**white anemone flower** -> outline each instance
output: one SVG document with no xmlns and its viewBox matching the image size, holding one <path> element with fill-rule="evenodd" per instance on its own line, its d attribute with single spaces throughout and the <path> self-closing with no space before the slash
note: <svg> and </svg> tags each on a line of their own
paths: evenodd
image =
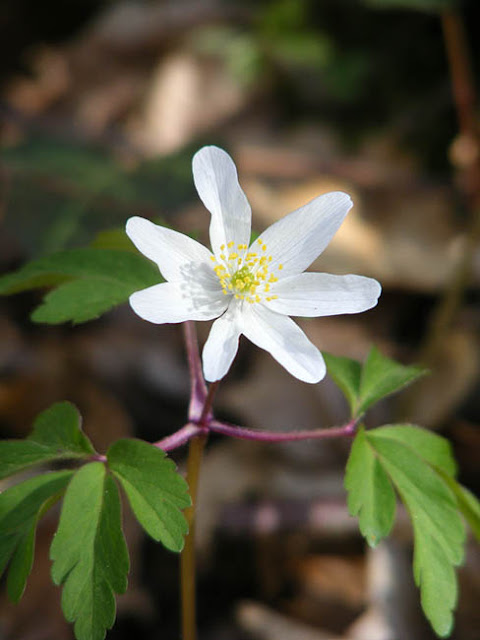
<svg viewBox="0 0 480 640">
<path fill-rule="evenodd" d="M 193 177 L 198 194 L 211 215 L 209 232 L 212 251 L 188 236 L 138 217 L 127 220 L 127 233 L 140 252 L 156 263 L 166 281 L 134 293 L 130 298 L 130 305 L 141 318 L 156 324 L 215 320 L 203 350 L 203 367 L 206 380 L 213 383 L 226 375 L 238 350 L 239 339 L 242 334 L 259 347 L 267 351 L 296 378 L 314 384 L 325 376 L 326 368 L 322 355 L 290 316 L 314 317 L 363 312 L 376 305 L 382 288 L 375 279 L 354 275 L 333 275 L 322 273 L 304 272 L 326 247 L 338 229 L 352 205 L 350 197 L 343 192 L 332 192 L 320 196 L 271 225 L 250 246 L 251 230 L 251 207 L 239 184 L 235 164 L 226 152 L 214 146 L 208 146 L 198 150 L 193 159 Z"/>
</svg>

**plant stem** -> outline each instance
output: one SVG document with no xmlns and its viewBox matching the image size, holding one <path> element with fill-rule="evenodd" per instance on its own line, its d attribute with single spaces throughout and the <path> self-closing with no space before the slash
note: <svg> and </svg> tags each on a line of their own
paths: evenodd
<svg viewBox="0 0 480 640">
<path fill-rule="evenodd" d="M 459 128 L 459 141 L 463 146 L 463 153 L 453 160 L 459 173 L 460 183 L 464 193 L 466 205 L 470 218 L 463 252 L 444 294 L 433 314 L 429 333 L 421 353 L 422 361 L 428 364 L 433 363 L 439 350 L 448 338 L 448 334 L 463 299 L 464 292 L 470 281 L 475 248 L 480 238 L 480 145 L 478 128 L 476 118 L 476 97 L 470 58 L 462 18 L 458 12 L 452 10 L 443 12 L 441 16 L 445 46 L 450 70 L 450 75 Z"/>
<path fill-rule="evenodd" d="M 185 545 L 181 555 L 180 567 L 181 579 L 181 608 L 182 636 L 183 640 L 196 640 L 197 636 L 196 625 L 196 596 L 195 592 L 196 584 L 195 541 L 195 511 L 201 463 L 208 435 L 207 431 L 193 437 L 190 443 L 187 464 L 187 482 L 189 487 L 192 504 L 185 512 L 185 516 L 189 529 L 188 533 L 185 539 Z M 198 425 L 190 425 L 199 429 L 208 429 L 208 424 L 212 418 L 212 405 L 219 381 L 211 384 L 204 402 Z"/>
<path fill-rule="evenodd" d="M 248 428 L 219 421 L 212 418 L 206 418 L 204 427 L 190 422 L 174 433 L 153 444 L 156 447 L 165 451 L 171 451 L 185 444 L 196 437 L 213 432 L 239 439 L 273 443 L 312 440 L 328 439 L 342 437 L 353 437 L 356 432 L 356 419 L 341 426 L 328 428 L 280 432 Z M 91 459 L 105 461 L 105 456 L 96 456 Z"/>
<path fill-rule="evenodd" d="M 180 565 L 181 599 L 181 616 L 182 640 L 196 640 L 197 636 L 196 623 L 196 596 L 195 592 L 196 584 L 195 545 L 195 512 L 199 475 L 202 457 L 207 438 L 206 433 L 193 438 L 190 443 L 187 465 L 187 482 L 189 486 L 192 504 L 184 513 L 188 524 L 189 530 L 185 540 L 185 545 L 181 554 Z"/>
<path fill-rule="evenodd" d="M 287 442 L 317 439 L 325 439 L 346 436 L 351 436 L 355 435 L 356 429 L 356 421 L 354 420 L 342 426 L 323 429 L 306 430 L 286 432 L 275 432 L 250 429 L 235 425 L 224 423 L 213 419 L 209 424 L 209 430 L 236 438 L 273 443 Z"/>
<path fill-rule="evenodd" d="M 153 444 L 154 446 L 167 452 L 175 449 L 187 443 L 194 437 L 208 433 L 208 429 L 199 427 L 196 424 L 188 423 L 174 433 Z"/>
<path fill-rule="evenodd" d="M 202 412 L 204 408 L 207 396 L 207 387 L 203 376 L 198 344 L 196 329 L 193 321 L 187 321 L 184 325 L 184 332 L 190 375 L 190 389 L 189 420 L 196 423 L 201 417 Z"/>
<path fill-rule="evenodd" d="M 463 193 L 465 206 L 468 216 L 463 250 L 439 301 L 432 313 L 424 340 L 419 350 L 419 360 L 435 372 L 442 354 L 444 346 L 448 341 L 457 316 L 463 302 L 465 292 L 470 283 L 476 248 L 480 240 L 480 139 L 476 116 L 476 95 L 469 53 L 464 26 L 460 13 L 452 9 L 443 11 L 441 15 L 444 43 L 449 67 L 453 98 L 458 122 L 459 133 L 452 147 L 451 159 L 457 172 L 458 182 Z M 397 419 L 411 419 L 429 381 L 425 380 L 416 385 L 408 392 L 401 397 L 397 409 Z"/>
</svg>

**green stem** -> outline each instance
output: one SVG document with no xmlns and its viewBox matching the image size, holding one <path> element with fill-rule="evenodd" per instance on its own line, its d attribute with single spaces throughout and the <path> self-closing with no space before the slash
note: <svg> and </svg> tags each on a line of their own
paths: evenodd
<svg viewBox="0 0 480 640">
<path fill-rule="evenodd" d="M 197 640 L 196 617 L 196 595 L 195 591 L 196 585 L 195 542 L 195 512 L 201 463 L 208 434 L 202 434 L 192 439 L 190 443 L 187 464 L 187 478 L 192 504 L 184 513 L 188 524 L 189 530 L 185 540 L 185 545 L 181 554 L 180 565 L 181 600 L 181 614 L 182 640 Z M 200 425 L 204 426 L 211 411 L 214 396 L 219 383 L 216 382 L 210 385 L 201 416 Z"/>
<path fill-rule="evenodd" d="M 189 527 L 189 531 L 185 539 L 185 545 L 181 555 L 180 563 L 181 585 L 181 613 L 182 635 L 183 640 L 196 640 L 197 636 L 196 625 L 196 597 L 195 590 L 196 586 L 195 546 L 195 509 L 200 467 L 207 436 L 202 435 L 192 439 L 190 443 L 187 466 L 187 481 L 189 486 L 192 504 L 184 513 Z"/>
</svg>

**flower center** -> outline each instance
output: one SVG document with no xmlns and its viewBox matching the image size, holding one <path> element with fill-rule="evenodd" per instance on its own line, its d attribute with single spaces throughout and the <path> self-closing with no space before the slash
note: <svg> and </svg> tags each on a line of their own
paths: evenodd
<svg viewBox="0 0 480 640">
<path fill-rule="evenodd" d="M 245 300 L 252 304 L 264 300 L 269 301 L 279 298 L 270 294 L 271 285 L 279 280 L 270 268 L 272 257 L 266 254 L 267 246 L 260 240 L 258 242 L 262 251 L 262 255 L 249 251 L 246 244 L 238 244 L 235 248 L 235 242 L 230 242 L 226 245 L 221 245 L 220 262 L 213 255 L 211 259 L 214 263 L 214 271 L 219 279 L 224 295 L 233 294 L 237 300 Z M 279 264 L 277 269 L 282 271 L 283 265 Z"/>
</svg>

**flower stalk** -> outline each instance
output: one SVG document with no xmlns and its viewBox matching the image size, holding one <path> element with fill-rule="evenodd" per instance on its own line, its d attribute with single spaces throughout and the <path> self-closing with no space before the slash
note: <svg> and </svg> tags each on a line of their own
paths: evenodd
<svg viewBox="0 0 480 640">
<path fill-rule="evenodd" d="M 375 280 L 361 276 L 305 272 L 326 247 L 342 223 L 353 203 L 347 193 L 333 192 L 319 196 L 272 225 L 251 242 L 252 214 L 249 202 L 239 183 L 235 164 L 226 152 L 214 146 L 207 146 L 197 151 L 192 162 L 193 178 L 199 196 L 211 216 L 209 232 L 210 248 L 185 235 L 135 216 L 127 221 L 126 232 L 139 251 L 158 265 L 164 281 L 132 294 L 129 300 L 132 309 L 143 319 L 156 324 L 184 322 L 191 386 L 188 423 L 174 434 L 154 444 L 167 452 L 190 441 L 187 465 L 187 481 L 190 488 L 192 504 L 185 514 L 189 528 L 181 558 L 182 629 L 184 640 L 196 640 L 195 609 L 195 564 L 194 559 L 195 505 L 203 450 L 210 432 L 222 433 L 233 437 L 268 442 L 278 442 L 352 435 L 355 430 L 355 422 L 332 430 L 301 431 L 287 434 L 247 429 L 215 420 L 212 409 L 213 401 L 219 383 L 226 375 L 236 355 L 241 335 L 269 353 L 291 374 L 303 382 L 318 383 L 326 374 L 326 364 L 321 353 L 291 317 L 316 317 L 363 312 L 375 306 L 381 291 L 380 284 Z M 200 358 L 193 321 L 214 321 Z"/>
<path fill-rule="evenodd" d="M 354 436 L 356 431 L 356 419 L 342 426 L 323 429 L 305 430 L 282 432 L 274 432 L 266 430 L 255 430 L 214 420 L 212 420 L 208 427 L 210 431 L 241 439 L 275 443 L 299 441 L 303 440 L 326 439 L 339 437 Z"/>
<path fill-rule="evenodd" d="M 185 339 L 189 365 L 191 384 L 189 412 L 189 422 L 173 434 L 153 445 L 167 452 L 190 442 L 187 463 L 187 482 L 189 486 L 192 504 L 184 513 L 189 529 L 180 561 L 181 628 L 183 640 L 197 640 L 196 611 L 195 517 L 200 472 L 204 449 L 210 432 L 218 433 L 236 438 L 273 443 L 340 437 L 351 437 L 355 435 L 357 420 L 353 420 L 342 426 L 324 429 L 304 430 L 278 433 L 266 430 L 256 430 L 216 420 L 213 414 L 213 401 L 220 381 L 212 383 L 207 389 L 202 370 L 194 322 L 187 322 L 185 328 Z"/>
<path fill-rule="evenodd" d="M 195 511 L 199 477 L 204 448 L 207 440 L 207 434 L 203 433 L 192 438 L 190 444 L 187 465 L 187 478 L 191 499 L 191 506 L 184 513 L 188 526 L 188 533 L 185 539 L 185 545 L 180 558 L 180 583 L 182 639 L 187 640 L 196 640 L 197 636 L 196 621 L 196 592 L 195 533 Z"/>
<path fill-rule="evenodd" d="M 185 328 L 185 338 L 191 381 L 191 392 L 189 410 L 189 417 L 191 422 L 170 437 L 170 445 L 178 446 L 191 438 L 187 462 L 187 478 L 191 499 L 191 505 L 185 512 L 185 516 L 188 526 L 188 533 L 185 539 L 185 545 L 180 558 L 180 583 L 182 639 L 187 640 L 196 640 L 197 636 L 196 623 L 196 592 L 195 533 L 195 513 L 201 464 L 203 453 L 208 437 L 208 423 L 212 418 L 212 409 L 213 401 L 219 382 L 212 383 L 207 390 L 201 367 L 198 346 L 198 342 L 194 322 L 187 322 Z M 172 441 L 177 435 L 177 443 Z M 193 423 L 198 420 L 198 424 Z"/>
</svg>

